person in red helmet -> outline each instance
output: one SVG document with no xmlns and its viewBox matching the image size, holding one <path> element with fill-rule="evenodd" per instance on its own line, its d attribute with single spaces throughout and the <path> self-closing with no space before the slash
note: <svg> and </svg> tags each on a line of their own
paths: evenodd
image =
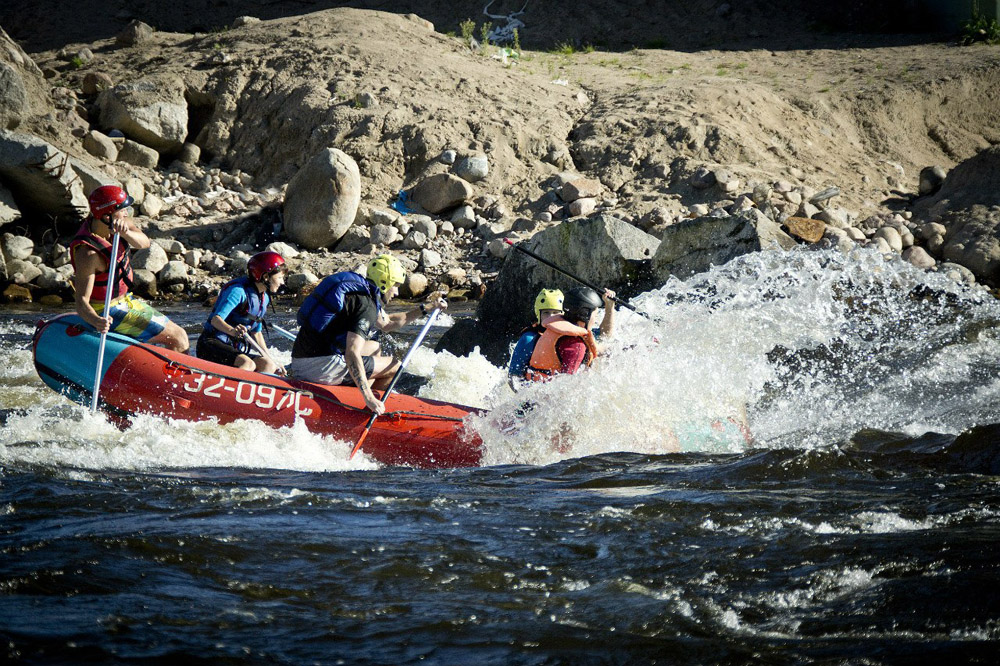
<svg viewBox="0 0 1000 666">
<path fill-rule="evenodd" d="M 223 286 L 197 343 L 196 354 L 199 358 L 222 364 L 253 371 L 284 374 L 284 369 L 276 365 L 268 358 L 255 354 L 246 336 L 251 337 L 261 349 L 268 349 L 262 333 L 264 319 L 272 296 L 284 283 L 286 268 L 284 258 L 276 252 L 266 251 L 254 255 L 247 263 L 247 276 L 234 279 Z"/>
<path fill-rule="evenodd" d="M 131 249 L 142 249 L 150 246 L 150 240 L 128 216 L 128 209 L 134 201 L 122 188 L 112 185 L 97 187 L 88 198 L 90 212 L 70 244 L 70 256 L 74 271 L 75 304 L 77 313 L 100 333 L 111 331 L 182 352 L 189 349 L 188 337 L 183 329 L 147 303 L 131 293 L 133 274 L 130 261 Z M 115 233 L 120 234 L 118 256 L 112 259 L 112 238 Z M 112 298 L 108 313 L 103 312 L 106 295 L 110 289 Z M 113 284 L 109 284 L 109 267 L 114 260 Z"/>
</svg>

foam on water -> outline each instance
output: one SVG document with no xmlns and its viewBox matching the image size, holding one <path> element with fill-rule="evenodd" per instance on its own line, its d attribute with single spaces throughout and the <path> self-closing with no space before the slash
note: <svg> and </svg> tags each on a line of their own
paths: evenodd
<svg viewBox="0 0 1000 666">
<path fill-rule="evenodd" d="M 126 431 L 119 431 L 100 414 L 92 415 L 84 406 L 32 409 L 22 414 L 10 414 L 0 440 L 0 464 L 21 463 L 92 469 L 139 470 L 171 468 L 220 467 L 288 469 L 315 471 L 376 468 L 375 464 L 360 455 L 348 463 L 348 455 L 353 444 L 309 432 L 301 422 L 289 427 L 275 429 L 255 421 L 242 421 L 221 425 L 214 421 L 193 422 L 140 415 Z"/>
</svg>

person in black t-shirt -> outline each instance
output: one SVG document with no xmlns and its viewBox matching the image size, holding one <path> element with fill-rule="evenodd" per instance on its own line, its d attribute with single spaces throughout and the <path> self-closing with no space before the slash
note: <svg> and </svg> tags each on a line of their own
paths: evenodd
<svg viewBox="0 0 1000 666">
<path fill-rule="evenodd" d="M 328 384 L 346 384 L 350 379 L 359 388 L 369 409 L 378 414 L 384 413 L 384 405 L 371 390 L 385 388 L 399 367 L 399 360 L 380 354 L 378 341 L 373 339 L 376 330 L 391 332 L 427 314 L 433 309 L 447 309 L 447 302 L 436 293 L 429 302 L 404 313 L 387 314 L 383 308 L 397 293 L 404 276 L 401 265 L 392 255 L 384 254 L 373 259 L 367 267 L 367 278 L 348 270 L 324 278 L 303 303 L 297 315 L 300 330 L 293 347 L 289 372 L 298 379 Z"/>
</svg>

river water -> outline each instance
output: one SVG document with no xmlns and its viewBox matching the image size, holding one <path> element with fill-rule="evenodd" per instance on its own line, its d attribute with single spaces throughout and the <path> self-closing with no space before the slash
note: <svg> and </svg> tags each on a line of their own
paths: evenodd
<svg viewBox="0 0 1000 666">
<path fill-rule="evenodd" d="M 488 466 L 453 470 L 386 469 L 363 457 L 347 462 L 350 445 L 294 427 L 276 431 L 248 421 L 224 426 L 141 417 L 124 433 L 47 389 L 33 371 L 29 343 L 37 312 L 0 312 L 0 656 L 12 663 L 413 664 L 861 664 L 996 663 L 1000 654 L 1000 492 L 1000 306 L 990 295 L 870 254 L 755 254 L 634 299 L 653 321 L 622 313 L 610 352 L 586 373 L 530 388 L 531 420 L 514 433 L 507 425 L 525 400 L 505 390 L 503 372 L 477 355 L 463 359 L 422 349 L 411 363 L 422 395 L 492 408 L 472 425 L 482 433 Z M 721 435 L 706 425 L 721 417 L 743 418 L 744 409 L 754 442 Z M 207 308 L 175 305 L 166 311 L 195 335 Z M 285 308 L 276 321 L 290 325 L 294 315 Z M 275 341 L 287 360 L 288 342 Z"/>
</svg>

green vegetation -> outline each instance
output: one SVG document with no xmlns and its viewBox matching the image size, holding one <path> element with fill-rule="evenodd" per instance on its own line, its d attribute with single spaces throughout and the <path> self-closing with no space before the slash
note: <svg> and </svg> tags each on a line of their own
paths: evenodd
<svg viewBox="0 0 1000 666">
<path fill-rule="evenodd" d="M 482 52 L 485 54 L 490 44 L 489 38 L 489 34 L 492 28 L 492 22 L 485 22 L 481 27 L 480 31 Z"/>
<path fill-rule="evenodd" d="M 83 59 L 79 56 L 74 56 L 69 62 L 70 66 L 74 69 L 79 69 L 83 67 L 85 63 Z"/>
<path fill-rule="evenodd" d="M 725 76 L 729 73 L 727 69 L 723 67 L 719 67 L 716 72 L 716 76 Z"/>
<path fill-rule="evenodd" d="M 548 52 L 555 54 L 567 56 L 579 53 L 593 53 L 596 48 L 592 45 L 585 45 L 579 49 L 569 42 L 560 42 L 551 50 Z"/>
<path fill-rule="evenodd" d="M 978 1 L 974 1 L 972 5 L 972 17 L 963 24 L 960 41 L 961 45 L 970 45 L 977 42 L 982 42 L 992 45 L 1000 45 L 1000 22 L 995 18 L 988 18 L 979 13 Z"/>
<path fill-rule="evenodd" d="M 471 48 L 472 44 L 473 34 L 475 27 L 475 22 L 470 19 L 467 19 L 459 24 L 460 29 L 463 42 Z"/>
<path fill-rule="evenodd" d="M 522 53 L 519 38 L 519 31 L 515 28 L 513 31 L 513 38 L 512 49 L 517 55 L 518 59 L 521 59 Z"/>
</svg>

